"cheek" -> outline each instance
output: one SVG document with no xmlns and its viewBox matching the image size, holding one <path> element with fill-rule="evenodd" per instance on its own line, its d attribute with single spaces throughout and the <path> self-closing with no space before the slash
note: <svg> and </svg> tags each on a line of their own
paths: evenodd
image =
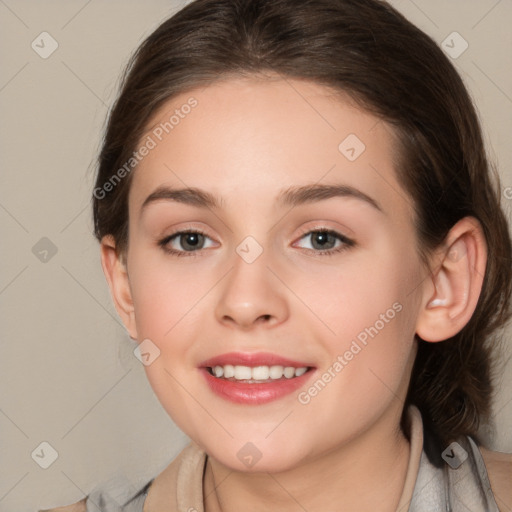
<svg viewBox="0 0 512 512">
<path fill-rule="evenodd" d="M 164 408 L 173 418 L 180 427 L 185 428 L 186 424 L 180 425 L 183 413 L 191 408 L 190 398 L 184 390 L 183 384 L 189 389 L 192 372 L 196 371 L 191 354 L 198 351 L 197 343 L 207 338 L 202 331 L 207 314 L 211 314 L 209 295 L 222 273 L 218 270 L 209 269 L 207 261 L 190 264 L 177 264 L 166 256 L 157 254 L 153 251 L 134 250 L 131 259 L 130 279 L 139 341 L 150 339 L 160 351 L 158 357 L 149 365 L 144 367 L 148 380 Z M 204 412 L 199 409 L 196 413 L 201 416 Z"/>
<path fill-rule="evenodd" d="M 140 339 L 147 338 L 158 340 L 165 340 L 172 337 L 174 331 L 185 318 L 189 324 L 197 315 L 200 308 L 197 307 L 201 300 L 215 284 L 217 273 L 206 270 L 203 263 L 177 265 L 165 256 L 148 253 L 135 254 L 132 260 L 133 268 L 133 274 L 130 278 L 137 325 Z"/>
<path fill-rule="evenodd" d="M 401 250 L 388 247 L 379 252 L 376 260 L 375 252 L 355 253 L 341 260 L 339 265 L 328 265 L 316 268 L 314 274 L 307 272 L 287 276 L 289 283 L 293 279 L 294 291 L 317 319 L 318 333 L 325 334 L 324 340 L 332 347 L 340 349 L 359 335 L 362 341 L 376 330 L 380 333 L 389 332 L 400 333 L 405 326 L 411 324 L 410 305 L 414 289 L 421 281 L 414 254 L 402 256 Z M 409 312 L 404 316 L 403 311 Z"/>
<path fill-rule="evenodd" d="M 203 410 L 190 396 L 201 396 L 191 383 L 193 373 L 196 369 L 192 367 L 190 353 L 194 348 L 193 341 L 200 326 L 204 312 L 201 300 L 213 286 L 214 282 L 209 282 L 213 276 L 198 271 L 195 265 L 175 265 L 164 256 L 141 250 L 131 255 L 131 272 L 130 279 L 139 341 L 150 339 L 160 351 L 152 363 L 144 367 L 147 379 L 163 408 L 180 428 L 193 436 L 195 423 L 192 418 L 201 418 L 204 422 L 208 421 Z"/>
<path fill-rule="evenodd" d="M 414 340 L 415 320 L 417 309 L 414 289 L 421 280 L 418 263 L 414 253 L 404 254 L 398 247 L 380 251 L 378 262 L 370 255 L 366 260 L 360 255 L 354 259 L 347 258 L 342 266 L 326 268 L 326 275 L 316 275 L 317 286 L 308 288 L 306 279 L 301 286 L 306 303 L 314 305 L 314 311 L 321 321 L 318 328 L 326 356 L 321 370 L 337 375 L 332 380 L 335 384 L 330 388 L 333 395 L 329 398 L 325 395 L 326 400 L 339 400 L 338 396 L 343 396 L 342 403 L 359 408 L 364 404 L 377 403 L 387 397 L 392 397 L 405 377 Z"/>
</svg>

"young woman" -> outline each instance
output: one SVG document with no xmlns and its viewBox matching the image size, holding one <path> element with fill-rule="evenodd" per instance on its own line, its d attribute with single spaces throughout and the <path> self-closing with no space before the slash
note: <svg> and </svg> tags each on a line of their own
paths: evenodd
<svg viewBox="0 0 512 512">
<path fill-rule="evenodd" d="M 353 511 L 510 510 L 511 456 L 483 449 L 476 429 L 489 419 L 492 389 L 491 364 L 496 330 L 508 320 L 511 288 L 511 245 L 496 179 L 491 175 L 475 110 L 458 74 L 438 46 L 385 2 L 373 0 L 196 0 L 165 22 L 141 45 L 129 67 L 106 130 L 93 199 L 95 234 L 100 242 L 103 268 L 119 315 L 139 347 L 148 380 L 165 410 L 193 442 L 162 472 L 135 493 L 100 487 L 79 503 L 61 510 L 162 512 L 181 511 Z"/>
</svg>

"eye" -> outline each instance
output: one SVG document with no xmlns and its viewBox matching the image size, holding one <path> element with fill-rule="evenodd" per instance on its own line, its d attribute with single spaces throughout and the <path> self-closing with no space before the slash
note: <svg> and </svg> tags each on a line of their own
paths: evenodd
<svg viewBox="0 0 512 512">
<path fill-rule="evenodd" d="M 354 245 L 354 242 L 343 235 L 335 231 L 323 229 L 306 232 L 301 238 L 299 242 L 297 242 L 298 246 L 315 252 L 329 254 L 336 253 Z M 302 240 L 306 241 L 301 244 Z"/>
<path fill-rule="evenodd" d="M 207 248 L 213 246 L 213 241 L 205 234 L 199 231 L 191 231 L 180 231 L 169 236 L 160 241 L 159 244 L 166 252 L 180 256 L 199 251 L 201 249 Z"/>
</svg>

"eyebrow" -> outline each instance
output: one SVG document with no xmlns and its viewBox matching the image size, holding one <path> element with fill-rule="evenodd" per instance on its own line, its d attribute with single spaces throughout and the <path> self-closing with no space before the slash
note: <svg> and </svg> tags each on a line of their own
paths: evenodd
<svg viewBox="0 0 512 512">
<path fill-rule="evenodd" d="M 356 188 L 346 185 L 333 185 L 315 184 L 313 185 L 307 185 L 299 187 L 291 187 L 281 192 L 278 198 L 278 202 L 292 207 L 307 203 L 315 202 L 337 197 L 351 197 L 366 202 L 374 208 L 381 212 L 384 212 L 378 202 L 371 197 Z"/>
<path fill-rule="evenodd" d="M 336 185 L 315 184 L 296 187 L 291 187 L 282 191 L 278 196 L 277 201 L 280 205 L 294 207 L 303 204 L 321 201 L 336 197 L 351 197 L 365 202 L 377 210 L 383 212 L 382 208 L 376 200 L 359 190 L 353 187 L 345 185 Z M 194 187 L 180 188 L 179 189 L 166 186 L 159 186 L 156 190 L 149 195 L 144 201 L 141 207 L 141 213 L 150 203 L 162 200 L 167 200 L 202 208 L 217 209 L 221 206 L 222 200 L 216 196 L 206 191 Z"/>
<path fill-rule="evenodd" d="M 219 207 L 222 201 L 212 194 L 206 191 L 192 187 L 176 189 L 165 186 L 159 186 L 156 190 L 151 193 L 144 201 L 141 207 L 141 213 L 150 203 L 162 200 L 168 200 L 199 207 L 215 209 Z"/>
</svg>

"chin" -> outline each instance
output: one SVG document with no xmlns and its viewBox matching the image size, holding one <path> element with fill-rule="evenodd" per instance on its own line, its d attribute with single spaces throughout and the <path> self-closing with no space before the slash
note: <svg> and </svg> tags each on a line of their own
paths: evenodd
<svg viewBox="0 0 512 512">
<path fill-rule="evenodd" d="M 290 443 L 284 446 L 282 442 L 274 443 L 267 440 L 252 442 L 248 441 L 242 442 L 234 440 L 232 442 L 220 445 L 214 441 L 201 445 L 208 455 L 210 457 L 233 471 L 248 473 L 257 473 L 262 472 L 275 473 L 284 472 L 295 468 L 301 464 L 304 459 L 303 448 L 300 451 L 295 448 L 301 444 Z"/>
</svg>

